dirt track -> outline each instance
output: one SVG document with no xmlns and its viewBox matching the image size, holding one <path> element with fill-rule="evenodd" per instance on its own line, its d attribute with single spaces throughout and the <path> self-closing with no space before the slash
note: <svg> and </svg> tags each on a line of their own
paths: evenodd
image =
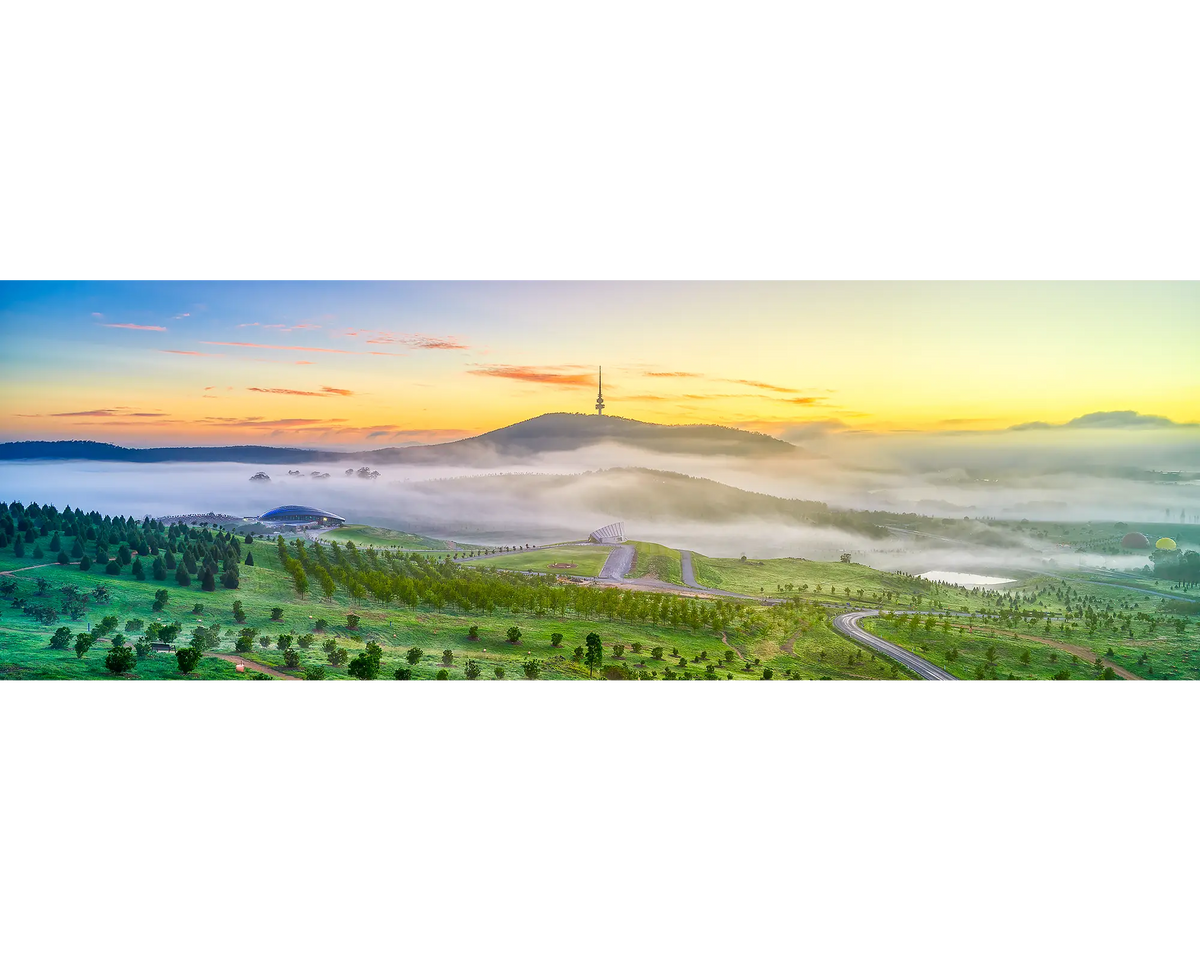
<svg viewBox="0 0 1200 960">
<path fill-rule="evenodd" d="M 278 679 L 295 681 L 303 679 L 299 676 L 286 673 L 262 665 L 235 654 L 210 652 L 205 655 L 236 664 L 241 664 L 248 670 L 265 674 Z"/>
<path fill-rule="evenodd" d="M 1094 663 L 1097 655 L 1094 651 L 1084 647 L 1078 646 L 1032 634 L 1007 633 L 1001 634 L 997 630 L 997 635 L 1006 635 L 1015 638 L 1029 640 L 1053 647 L 1079 657 L 1083 662 Z M 1116 674 L 1124 679 L 1140 681 L 1144 679 L 1106 657 L 1101 657 L 1102 666 L 1111 667 Z"/>
</svg>

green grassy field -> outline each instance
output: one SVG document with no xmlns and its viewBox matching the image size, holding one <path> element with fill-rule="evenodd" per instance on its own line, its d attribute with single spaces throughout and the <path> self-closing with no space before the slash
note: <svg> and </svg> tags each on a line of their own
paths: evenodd
<svg viewBox="0 0 1200 960">
<path fill-rule="evenodd" d="M 468 566 L 494 569 L 594 577 L 598 576 L 612 547 L 596 545 L 592 546 L 572 546 L 550 547 L 529 552 L 503 553 L 468 561 Z M 554 568 L 553 564 L 572 564 L 567 568 Z"/>
<path fill-rule="evenodd" d="M 1092 659 L 1077 656 L 1036 641 L 1015 639 L 981 624 L 942 622 L 931 630 L 926 628 L 924 617 L 914 630 L 912 617 L 904 623 L 880 617 L 864 619 L 860 624 L 868 631 L 917 653 L 961 679 L 1052 679 L 1064 670 L 1070 679 L 1097 679 L 1100 674 Z"/>
<path fill-rule="evenodd" d="M 340 590 L 330 599 L 298 597 L 272 543 L 255 541 L 253 567 L 241 566 L 241 589 L 205 593 L 197 584 L 183 589 L 173 582 L 135 581 L 126 566 L 120 576 L 53 563 L 0 579 L 15 584 L 18 596 L 35 600 L 37 577 L 45 578 L 49 600 L 68 583 L 86 590 L 103 583 L 113 594 L 108 604 L 91 604 L 82 619 L 42 626 L 0 597 L 0 676 L 8 678 L 109 678 L 103 662 L 109 642 L 103 638 L 83 657 L 47 648 L 49 637 L 61 624 L 78 633 L 107 614 L 118 616 L 120 633 L 128 619 L 182 623 L 181 644 L 198 625 L 220 629 L 218 652 L 232 652 L 239 625 L 231 613 L 234 599 L 245 605 L 246 623 L 269 638 L 314 632 L 318 618 L 330 624 L 301 655 L 302 666 L 323 664 L 330 679 L 346 678 L 346 667 L 331 667 L 320 644 L 331 636 L 353 656 L 372 640 L 384 647 L 383 676 L 390 677 L 412 645 L 426 651 L 413 670 L 416 678 L 433 678 L 441 667 L 442 650 L 451 649 L 450 678 L 462 679 L 467 656 L 479 661 L 487 680 L 502 666 L 506 679 L 523 678 L 521 663 L 531 656 L 543 662 L 543 679 L 586 679 L 588 670 L 571 655 L 592 630 L 602 637 L 608 658 L 615 643 L 626 648 L 614 674 L 626 672 L 662 677 L 665 669 L 700 677 L 716 659 L 723 663 L 716 676 L 750 680 L 769 667 L 776 677 L 891 678 L 891 663 L 856 647 L 829 628 L 830 610 L 812 605 L 829 599 L 833 587 L 841 604 L 848 586 L 855 603 L 892 593 L 892 606 L 903 608 L 916 599 L 921 608 L 1007 612 L 1030 611 L 1069 619 L 1051 622 L 1052 637 L 1105 656 L 1146 679 L 1200 678 L 1200 609 L 1123 589 L 1113 584 L 1039 576 L 989 592 L 946 588 L 852 564 L 783 560 L 747 561 L 694 557 L 699 582 L 752 594 L 756 585 L 769 594 L 791 583 L 780 595 L 799 602 L 772 609 L 743 603 L 723 635 L 709 627 L 637 623 L 507 611 L 465 613 L 350 598 Z M 957 642 L 961 659 L 952 669 L 972 675 L 991 645 L 996 645 L 999 675 L 1040 676 L 1052 665 L 1083 676 L 1095 671 L 1034 641 L 1013 640 L 1000 634 L 1013 624 L 988 621 L 979 625 L 994 637 L 919 635 L 912 642 L 928 646 L 935 661 L 946 640 Z M 574 572 L 597 571 L 608 549 L 597 547 L 559 547 L 527 554 L 495 555 L 472 563 L 491 567 L 577 562 Z M 660 545 L 637 543 L 642 571 L 678 578 L 678 553 Z M 139 661 L 133 677 L 182 679 L 172 655 L 157 654 Z M 26 557 L 16 559 L 11 545 L 0 551 L 0 569 L 32 566 L 35 545 L 52 561 L 48 535 L 26 545 Z M 193 677 L 243 679 L 229 663 L 206 656 Z M 283 653 L 256 643 L 249 659 L 283 670 Z M 171 598 L 165 612 L 152 613 L 154 590 L 166 587 Z M 896 636 L 886 620 L 878 620 L 881 633 L 908 647 L 908 635 Z M 511 646 L 504 637 L 510 625 L 522 629 L 521 643 Z M 345 625 L 349 612 L 363 618 L 355 631 Z M 1018 626 L 1018 630 L 1041 632 L 1045 622 Z M 561 648 L 549 644 L 553 632 L 565 635 Z M 285 610 L 280 621 L 269 619 L 275 605 Z M 656 645 L 665 648 L 661 661 L 649 655 Z M 479 640 L 467 638 L 471 625 L 478 626 Z M 1028 648 L 1033 665 L 1019 663 Z M 204 605 L 199 616 L 191 613 L 196 602 Z"/>
<path fill-rule="evenodd" d="M 343 543 L 352 542 L 357 546 L 422 551 L 431 551 L 444 552 L 451 549 L 446 541 L 390 529 L 364 525 L 350 524 L 320 534 L 321 539 Z M 457 544 L 453 550 L 473 549 L 472 545 Z"/>
<path fill-rule="evenodd" d="M 660 544 L 635 541 L 627 541 L 636 551 L 636 561 L 630 576 L 634 578 L 652 576 L 665 583 L 681 585 L 681 565 L 678 551 Z"/>
<path fill-rule="evenodd" d="M 390 678 L 412 646 L 425 651 L 413 669 L 414 679 L 433 679 L 442 667 L 443 651 L 450 650 L 449 679 L 464 679 L 467 658 L 479 662 L 483 679 L 495 679 L 495 667 L 503 668 L 505 680 L 524 679 L 522 663 L 531 657 L 541 662 L 541 679 L 588 679 L 588 669 L 571 655 L 591 631 L 600 634 L 605 650 L 604 674 L 614 680 L 630 674 L 662 679 L 667 672 L 699 679 L 710 673 L 717 679 L 760 679 L 765 668 L 773 671 L 773 678 L 891 678 L 891 664 L 873 660 L 828 627 L 828 614 L 818 609 L 742 607 L 723 636 L 710 628 L 647 624 L 501 611 L 469 614 L 351 599 L 340 591 L 331 598 L 298 597 L 272 543 L 255 541 L 253 567 L 241 566 L 241 589 L 203 592 L 197 584 L 184 588 L 171 581 L 134 580 L 127 566 L 120 575 L 53 564 L 0 579 L 0 584 L 13 580 L 17 595 L 34 600 L 39 576 L 46 581 L 46 596 L 53 601 L 61 586 L 74 585 L 87 592 L 101 583 L 112 593 L 107 603 L 92 603 L 83 617 L 42 626 L 4 601 L 0 609 L 0 677 L 10 679 L 184 679 L 172 654 L 160 653 L 141 658 L 130 675 L 115 677 L 103 666 L 110 638 L 99 639 L 81 660 L 72 650 L 49 650 L 49 637 L 63 624 L 77 634 L 111 613 L 119 619 L 118 629 L 131 645 L 145 630 L 124 630 L 129 619 L 183 624 L 177 645 L 186 644 L 196 626 L 217 627 L 221 639 L 213 652 L 232 653 L 238 631 L 244 626 L 256 628 L 273 644 L 264 648 L 257 640 L 245 659 L 287 672 L 275 636 L 317 634 L 312 647 L 300 651 L 300 676 L 308 666 L 324 665 L 326 679 L 347 679 L 346 666 L 330 667 L 321 644 L 331 637 L 353 657 L 373 640 L 384 649 L 381 678 Z M 250 679 L 229 663 L 206 655 L 190 679 Z M 152 612 L 155 590 L 166 588 L 171 599 L 162 613 Z M 235 599 L 243 603 L 246 623 L 236 623 L 231 610 Z M 512 625 L 522 630 L 520 643 L 510 645 L 505 636 Z M 347 627 L 346 615 L 352 613 L 362 618 L 356 630 Z M 552 632 L 565 635 L 560 648 L 551 645 Z M 270 620 L 272 607 L 284 609 L 280 621 Z M 329 621 L 324 632 L 314 630 L 318 618 Z M 478 627 L 478 640 L 468 638 L 469 626 Z M 614 645 L 625 647 L 621 659 L 614 659 Z M 661 660 L 651 656 L 654 647 L 663 647 Z M 201 614 L 191 613 L 196 603 L 204 605 Z M 11 548 L 0 551 L 4 560 L 12 556 Z M 606 548 L 592 548 L 603 557 Z"/>
<path fill-rule="evenodd" d="M 781 596 L 801 595 L 812 598 L 854 599 L 868 601 L 889 593 L 904 595 L 942 593 L 946 590 L 905 575 L 886 573 L 857 563 L 821 562 L 790 558 L 770 559 L 751 559 L 713 558 L 693 554 L 693 568 L 698 584 L 742 593 Z"/>
</svg>

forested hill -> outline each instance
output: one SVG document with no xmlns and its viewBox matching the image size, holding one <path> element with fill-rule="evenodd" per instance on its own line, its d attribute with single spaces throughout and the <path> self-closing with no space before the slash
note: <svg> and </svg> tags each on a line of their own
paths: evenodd
<svg viewBox="0 0 1200 960">
<path fill-rule="evenodd" d="M 82 440 L 61 441 L 29 441 L 0 443 L 0 460 L 37 459 L 65 460 L 70 459 L 140 463 L 167 462 L 240 462 L 260 464 L 275 463 L 306 463 L 318 461 L 336 461 L 352 455 L 305 449 L 264 446 L 253 446 L 129 448 L 107 443 Z"/>
<path fill-rule="evenodd" d="M 647 452 L 663 454 L 749 458 L 770 458 L 806 456 L 797 446 L 767 435 L 719 425 L 671 425 L 650 423 L 618 417 L 552 412 L 474 437 L 434 445 L 387 448 L 363 454 L 364 459 L 377 463 L 440 463 L 462 465 L 487 465 L 539 455 L 567 453 L 602 444 L 627 447 Z"/>
</svg>

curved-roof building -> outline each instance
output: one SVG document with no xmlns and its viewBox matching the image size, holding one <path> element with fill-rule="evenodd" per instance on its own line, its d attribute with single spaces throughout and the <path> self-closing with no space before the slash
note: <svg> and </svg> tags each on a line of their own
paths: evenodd
<svg viewBox="0 0 1200 960">
<path fill-rule="evenodd" d="M 305 523 L 346 523 L 345 519 L 332 512 L 301 505 L 284 505 L 269 511 L 257 518 L 261 521 L 271 523 L 300 524 Z"/>
<path fill-rule="evenodd" d="M 1167 537 L 1163 537 L 1158 540 L 1155 545 L 1157 549 L 1173 551 L 1178 547 L 1174 539 Z"/>
<path fill-rule="evenodd" d="M 1150 542 L 1146 536 L 1139 532 L 1129 532 L 1121 539 L 1121 546 L 1125 548 L 1141 549 L 1150 547 Z"/>
</svg>

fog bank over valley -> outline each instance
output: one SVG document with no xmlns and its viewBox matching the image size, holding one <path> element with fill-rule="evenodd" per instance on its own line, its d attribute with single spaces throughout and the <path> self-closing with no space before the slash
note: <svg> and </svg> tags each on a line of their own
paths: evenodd
<svg viewBox="0 0 1200 960">
<path fill-rule="evenodd" d="M 1078 553 L 1079 543 L 1066 549 L 1017 524 L 992 528 L 977 520 L 1156 523 L 1200 523 L 1200 431 L 1172 430 L 1071 432 L 1054 429 L 914 437 L 823 432 L 804 437 L 795 457 L 774 447 L 770 455 L 704 456 L 605 442 L 573 450 L 515 453 L 477 445 L 465 463 L 460 449 L 455 463 L 374 463 L 378 479 L 344 475 L 369 461 L 281 464 L 8 460 L 0 463 L 0 497 L 141 517 L 210 512 L 251 517 L 283 504 L 306 504 L 364 523 L 485 545 L 572 540 L 615 520 L 625 521 L 628 536 L 716 556 L 835 558 L 849 551 L 856 562 L 913 573 L 936 569 L 986 574 L 1080 566 L 1141 569 L 1146 556 Z M 940 518 L 915 523 L 901 514 Z M 261 470 L 270 481 L 249 479 Z"/>
</svg>

